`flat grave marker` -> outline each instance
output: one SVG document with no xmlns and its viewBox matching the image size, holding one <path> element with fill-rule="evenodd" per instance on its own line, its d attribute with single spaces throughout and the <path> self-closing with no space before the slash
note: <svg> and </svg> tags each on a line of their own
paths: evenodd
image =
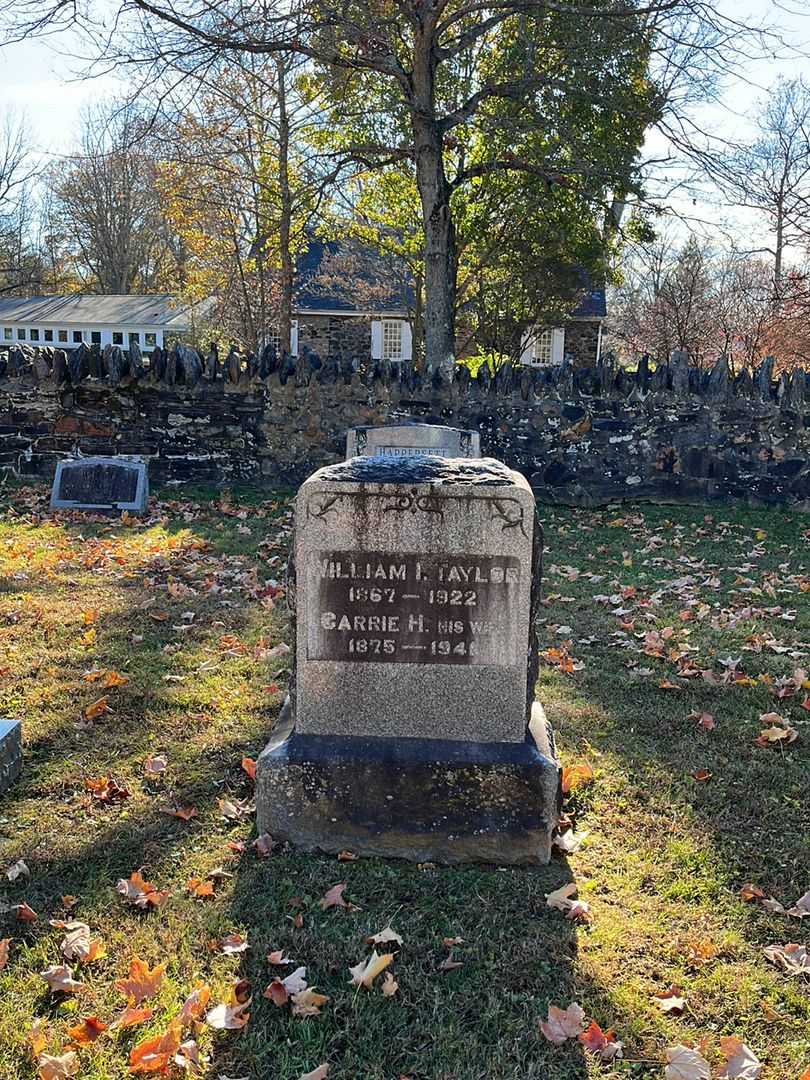
<svg viewBox="0 0 810 1080">
<path fill-rule="evenodd" d="M 141 459 L 122 456 L 116 457 L 99 457 L 71 458 L 57 463 L 52 490 L 50 509 L 125 510 L 141 514 L 145 509 L 148 496 L 148 475 L 146 462 Z"/>
</svg>

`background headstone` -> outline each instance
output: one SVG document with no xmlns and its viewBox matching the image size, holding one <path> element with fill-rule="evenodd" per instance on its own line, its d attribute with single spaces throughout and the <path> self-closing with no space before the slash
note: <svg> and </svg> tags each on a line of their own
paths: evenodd
<svg viewBox="0 0 810 1080">
<path fill-rule="evenodd" d="M 0 794 L 4 793 L 11 785 L 20 773 L 22 761 L 21 725 L 19 721 L 0 718 Z"/>
<path fill-rule="evenodd" d="M 98 509 L 128 510 L 140 514 L 145 509 L 148 496 L 148 478 L 146 462 L 137 458 L 119 457 L 89 457 L 62 461 L 57 464 L 51 496 L 51 508 Z"/>
<path fill-rule="evenodd" d="M 400 856 L 417 860 L 547 862 L 557 811 L 558 769 L 543 711 L 533 700 L 538 665 L 534 622 L 539 595 L 540 532 L 532 493 L 525 478 L 492 459 L 358 457 L 317 471 L 300 489 L 296 502 L 295 548 L 289 593 L 294 599 L 296 635 L 295 677 L 281 729 L 258 761 L 258 828 L 307 847 Z"/>
<path fill-rule="evenodd" d="M 451 458 L 481 458 L 479 432 L 441 425 L 414 423 L 405 423 L 378 427 L 354 427 L 347 431 L 346 459 L 359 455 L 366 456 L 403 457 L 421 455 Z"/>
</svg>

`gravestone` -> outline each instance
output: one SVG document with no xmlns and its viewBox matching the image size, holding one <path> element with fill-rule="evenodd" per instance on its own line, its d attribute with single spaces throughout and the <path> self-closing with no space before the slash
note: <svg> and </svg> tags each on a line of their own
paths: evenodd
<svg viewBox="0 0 810 1080">
<path fill-rule="evenodd" d="M 535 499 L 525 478 L 493 459 L 357 457 L 319 470 L 303 484 L 296 499 L 295 534 L 288 593 L 295 626 L 295 668 L 290 694 L 277 729 L 257 764 L 258 829 L 306 848 L 403 857 L 417 861 L 527 863 L 547 862 L 558 811 L 559 774 L 551 733 L 534 693 L 538 662 L 534 624 L 539 596 L 541 529 L 535 518 Z"/>
<path fill-rule="evenodd" d="M 148 496 L 148 478 L 146 461 L 136 458 L 120 456 L 116 457 L 89 457 L 65 460 L 57 463 L 50 503 L 51 509 L 127 510 L 137 513 L 143 513 Z"/>
<path fill-rule="evenodd" d="M 357 427 L 347 430 L 346 457 L 365 456 L 402 457 L 421 455 L 451 458 L 480 458 L 480 435 L 475 431 L 439 425 L 416 423 L 405 423 L 376 427 Z"/>
<path fill-rule="evenodd" d="M 4 793 L 11 785 L 20 773 L 22 761 L 21 726 L 19 721 L 4 719 L 0 718 L 0 794 Z"/>
</svg>

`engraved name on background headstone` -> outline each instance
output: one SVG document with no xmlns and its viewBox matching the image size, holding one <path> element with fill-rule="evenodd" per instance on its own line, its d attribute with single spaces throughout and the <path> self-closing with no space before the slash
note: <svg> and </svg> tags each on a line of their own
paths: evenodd
<svg viewBox="0 0 810 1080">
<path fill-rule="evenodd" d="M 106 509 L 127 510 L 140 513 L 145 509 L 148 496 L 148 477 L 146 461 L 122 456 L 118 457 L 89 457 L 65 460 L 57 463 L 50 503 L 52 509 L 72 508 L 77 509 Z"/>
<path fill-rule="evenodd" d="M 20 773 L 22 762 L 21 725 L 19 721 L 0 718 L 0 794 L 4 793 L 11 785 Z"/>
<path fill-rule="evenodd" d="M 479 432 L 440 425 L 415 423 L 405 423 L 376 427 L 357 427 L 347 430 L 346 457 L 363 456 L 405 457 L 415 455 L 444 457 L 481 458 Z"/>
<path fill-rule="evenodd" d="M 308 847 L 450 861 L 538 862 L 547 860 L 557 812 L 558 770 L 543 710 L 533 701 L 538 658 L 534 633 L 541 545 L 533 495 L 525 478 L 491 459 L 359 457 L 318 471 L 303 484 L 296 499 L 294 575 L 290 590 L 295 609 L 296 655 L 294 682 L 282 725 L 258 761 L 258 828 Z"/>
</svg>

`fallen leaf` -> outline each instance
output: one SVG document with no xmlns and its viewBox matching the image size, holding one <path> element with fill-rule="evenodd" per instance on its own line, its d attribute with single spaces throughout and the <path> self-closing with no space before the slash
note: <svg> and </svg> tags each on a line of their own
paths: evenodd
<svg viewBox="0 0 810 1080">
<path fill-rule="evenodd" d="M 569 1039 L 578 1037 L 581 1032 L 584 1019 L 584 1011 L 578 1003 L 572 1003 L 565 1010 L 553 1004 L 549 1006 L 548 1019 L 540 1021 L 540 1030 L 547 1039 L 556 1045 L 560 1045 Z"/>
<path fill-rule="evenodd" d="M 223 936 L 221 939 L 214 940 L 208 946 L 214 951 L 218 950 L 227 955 L 236 955 L 247 951 L 249 945 L 246 938 L 239 934 L 234 933 Z"/>
<path fill-rule="evenodd" d="M 318 993 L 314 989 L 308 988 L 292 995 L 291 998 L 291 1011 L 292 1015 L 303 1018 L 311 1016 L 319 1015 L 321 1007 L 329 1000 L 328 996 Z"/>
<path fill-rule="evenodd" d="M 256 761 L 250 757 L 244 756 L 241 761 L 241 766 L 250 779 L 255 781 L 256 777 Z"/>
<path fill-rule="evenodd" d="M 453 959 L 451 954 L 438 965 L 438 970 L 444 973 L 453 970 L 463 967 L 463 961 L 458 961 Z"/>
<path fill-rule="evenodd" d="M 74 1077 L 78 1074 L 80 1063 L 77 1054 L 72 1050 L 57 1056 L 42 1052 L 37 1059 L 38 1075 L 39 1080 L 63 1080 Z"/>
<path fill-rule="evenodd" d="M 67 965 L 52 965 L 39 973 L 41 978 L 46 982 L 52 992 L 60 992 L 69 993 L 74 992 L 83 987 L 83 984 L 73 979 L 72 969 Z"/>
<path fill-rule="evenodd" d="M 47 1023 L 43 1018 L 39 1018 L 33 1024 L 26 1036 L 34 1060 L 41 1055 L 47 1045 Z"/>
<path fill-rule="evenodd" d="M 680 1014 L 685 1009 L 685 999 L 679 995 L 679 988 L 674 985 L 670 985 L 668 989 L 653 995 L 656 1002 L 663 1012 L 668 1013 Z"/>
<path fill-rule="evenodd" d="M 161 906 L 168 898 L 168 891 L 158 891 L 153 884 L 145 881 L 140 872 L 135 870 L 129 879 L 121 879 L 117 882 L 116 890 L 126 901 L 144 910 Z"/>
<path fill-rule="evenodd" d="M 215 894 L 213 882 L 209 880 L 193 878 L 186 882 L 186 891 L 193 897 L 199 899 L 213 898 Z"/>
<path fill-rule="evenodd" d="M 165 755 L 155 755 L 149 754 L 144 762 L 143 769 L 145 775 L 158 775 L 164 772 L 168 766 L 168 762 Z"/>
<path fill-rule="evenodd" d="M 184 1027 L 201 1019 L 210 998 L 210 990 L 204 983 L 198 983 L 185 999 L 178 1018 Z"/>
<path fill-rule="evenodd" d="M 200 1074 L 200 1070 L 207 1061 L 202 1057 L 196 1040 L 189 1039 L 181 1043 L 173 1059 L 175 1064 L 180 1068 L 183 1069 L 196 1076 Z"/>
<path fill-rule="evenodd" d="M 196 808 L 192 806 L 186 807 L 164 808 L 160 812 L 179 819 L 186 822 L 199 815 Z"/>
<path fill-rule="evenodd" d="M 810 954 L 807 947 L 792 942 L 783 946 L 774 945 L 767 947 L 764 951 L 765 957 L 789 975 L 810 974 Z"/>
<path fill-rule="evenodd" d="M 759 1077 L 763 1067 L 751 1050 L 736 1037 L 730 1036 L 720 1038 L 720 1049 L 723 1056 L 727 1061 L 720 1077 L 736 1078 L 734 1080 L 755 1080 Z"/>
<path fill-rule="evenodd" d="M 0 972 L 3 971 L 7 964 L 9 956 L 9 947 L 12 939 L 8 938 L 0 939 Z"/>
<path fill-rule="evenodd" d="M 115 802 L 124 800 L 130 797 L 129 790 L 112 777 L 101 777 L 85 780 L 84 785 L 86 790 L 90 792 L 93 799 L 101 803 L 109 805 Z"/>
<path fill-rule="evenodd" d="M 383 996 L 388 997 L 394 996 L 398 990 L 398 983 L 390 972 L 386 971 L 383 977 L 383 981 L 380 988 Z"/>
<path fill-rule="evenodd" d="M 231 800 L 223 798 L 218 798 L 217 802 L 222 816 L 229 820 L 238 820 L 250 815 L 254 812 L 255 807 L 245 801 Z"/>
<path fill-rule="evenodd" d="M 129 1060 L 129 1071 L 134 1074 L 165 1073 L 180 1045 L 181 1037 L 181 1027 L 179 1019 L 174 1019 L 164 1033 L 145 1040 L 131 1049 Z"/>
<path fill-rule="evenodd" d="M 381 973 L 394 959 L 394 954 L 388 953 L 379 955 L 374 949 L 369 957 L 365 960 L 361 960 L 356 966 L 349 968 L 352 984 L 361 987 L 370 988 L 375 977 Z"/>
<path fill-rule="evenodd" d="M 269 833 L 263 833 L 252 842 L 251 846 L 259 857 L 268 857 L 272 852 L 274 845 L 274 841 L 272 837 Z"/>
<path fill-rule="evenodd" d="M 92 626 L 98 621 L 99 615 L 98 609 L 87 609 L 82 612 L 82 624 L 86 626 Z"/>
<path fill-rule="evenodd" d="M 144 1022 L 152 1018 L 154 1012 L 150 1009 L 138 1009 L 131 1006 L 127 1006 L 117 1019 L 110 1026 L 110 1030 L 127 1028 Z"/>
<path fill-rule="evenodd" d="M 578 1040 L 585 1048 L 599 1057 L 603 1062 L 607 1063 L 622 1057 L 623 1051 L 622 1043 L 614 1039 L 614 1031 L 603 1032 L 598 1023 L 592 1020 L 587 1030 L 578 1035 Z"/>
<path fill-rule="evenodd" d="M 355 905 L 345 900 L 342 894 L 346 887 L 346 883 L 339 883 L 334 886 L 320 899 L 319 904 L 322 910 L 326 910 L 332 907 L 337 907 L 342 908 L 348 911 L 359 911 L 360 909 Z"/>
<path fill-rule="evenodd" d="M 443 946 L 447 948 L 452 948 L 458 945 L 463 944 L 464 939 L 460 937 L 444 937 L 442 941 Z"/>
<path fill-rule="evenodd" d="M 765 892 L 758 886 L 752 883 L 748 883 L 743 885 L 740 891 L 741 898 L 746 902 L 750 902 L 754 900 L 765 899 Z"/>
<path fill-rule="evenodd" d="M 696 711 L 689 714 L 687 719 L 696 723 L 701 730 L 708 731 L 715 730 L 716 724 L 713 715 L 710 713 L 702 711 Z"/>
<path fill-rule="evenodd" d="M 366 943 L 374 945 L 382 945 L 394 942 L 399 945 L 403 945 L 403 940 L 401 936 L 392 929 L 389 925 L 379 932 L 366 938 Z"/>
<path fill-rule="evenodd" d="M 798 899 L 792 907 L 787 910 L 787 914 L 800 919 L 806 917 L 810 916 L 810 890 Z"/>
<path fill-rule="evenodd" d="M 112 711 L 108 705 L 108 696 L 105 695 L 84 708 L 84 718 L 91 721 L 108 712 Z"/>
<path fill-rule="evenodd" d="M 705 1058 L 698 1051 L 680 1044 L 666 1050 L 667 1065 L 665 1071 L 665 1080 L 710 1080 L 710 1067 Z"/>
<path fill-rule="evenodd" d="M 561 784 L 563 793 L 567 795 L 577 789 L 576 788 L 592 782 L 594 778 L 594 773 L 592 767 L 587 763 L 581 763 L 570 766 L 563 767 Z"/>
<path fill-rule="evenodd" d="M 23 902 L 13 907 L 17 920 L 19 921 L 31 923 L 37 921 L 38 915 L 31 909 L 27 903 Z"/>
<path fill-rule="evenodd" d="M 323 1064 L 314 1070 L 306 1074 L 302 1074 L 299 1080 L 326 1080 L 330 1068 L 328 1064 Z"/>
<path fill-rule="evenodd" d="M 118 688 L 128 684 L 130 680 L 129 676 L 120 675 L 116 670 L 109 670 L 106 674 L 102 682 L 103 688 L 108 689 Z"/>
<path fill-rule="evenodd" d="M 244 1002 L 221 1003 L 213 1008 L 206 1016 L 205 1021 L 211 1028 L 218 1030 L 238 1030 L 244 1027 L 249 1019 L 248 1009 L 252 1000 L 249 998 Z"/>
<path fill-rule="evenodd" d="M 30 878 L 30 870 L 25 862 L 21 857 L 5 871 L 5 876 L 9 882 L 13 882 L 22 877 Z"/>
<path fill-rule="evenodd" d="M 61 920 L 51 920 L 51 925 L 65 930 L 65 937 L 61 943 L 60 948 L 63 956 L 69 961 L 89 962 L 102 958 L 106 955 L 106 950 L 100 941 L 91 939 L 89 925 L 79 921 L 62 922 Z"/>
<path fill-rule="evenodd" d="M 67 1033 L 71 1040 L 78 1045 L 89 1045 L 96 1041 L 101 1034 L 108 1029 L 108 1025 L 104 1024 L 98 1020 L 97 1016 L 89 1016 L 80 1021 L 78 1024 L 68 1029 Z"/>
<path fill-rule="evenodd" d="M 130 962 L 128 979 L 115 980 L 115 989 L 128 998 L 130 1006 L 137 1006 L 145 999 L 154 995 L 162 983 L 166 970 L 166 964 L 157 964 L 154 968 L 150 969 L 147 963 L 136 956 Z"/>
<path fill-rule="evenodd" d="M 337 856 L 338 861 L 345 862 L 349 862 L 358 861 L 359 855 L 347 850 L 342 850 Z"/>
<path fill-rule="evenodd" d="M 705 768 L 701 768 L 692 772 L 692 777 L 697 781 L 707 781 L 712 778 L 713 774 Z"/>
</svg>

